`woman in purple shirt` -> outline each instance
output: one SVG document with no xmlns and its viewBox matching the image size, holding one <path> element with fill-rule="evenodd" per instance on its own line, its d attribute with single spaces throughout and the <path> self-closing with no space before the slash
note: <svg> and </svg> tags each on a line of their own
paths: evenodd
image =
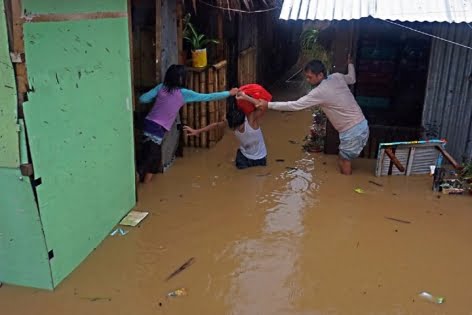
<svg viewBox="0 0 472 315">
<path fill-rule="evenodd" d="M 142 158 L 138 161 L 137 170 L 138 175 L 141 182 L 147 183 L 151 181 L 154 174 L 158 173 L 161 162 L 161 146 L 164 136 L 171 128 L 182 106 L 187 103 L 194 102 L 203 102 L 220 100 L 237 94 L 238 89 L 234 88 L 229 91 L 219 92 L 206 94 L 202 94 L 185 88 L 186 76 L 185 66 L 181 65 L 171 65 L 168 69 L 165 75 L 164 82 L 160 84 L 140 97 L 140 103 L 151 103 L 154 99 L 154 105 L 144 121 L 143 131 L 146 138 L 144 144 Z"/>
</svg>

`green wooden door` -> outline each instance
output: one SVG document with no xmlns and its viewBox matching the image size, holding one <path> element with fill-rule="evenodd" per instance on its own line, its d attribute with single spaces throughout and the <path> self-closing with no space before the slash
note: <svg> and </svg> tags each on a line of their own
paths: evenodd
<svg viewBox="0 0 472 315">
<path fill-rule="evenodd" d="M 128 25 L 126 0 L 93 1 L 23 0 L 23 10 L 33 16 L 56 21 L 41 22 L 33 20 L 24 24 L 25 52 L 29 83 L 32 90 L 28 95 L 28 100 L 24 105 L 25 118 L 34 170 L 40 215 L 49 252 L 53 283 L 57 285 L 62 280 L 105 238 L 113 227 L 135 204 L 134 159 L 132 112 L 131 72 Z M 109 18 L 97 18 L 97 12 L 104 12 Z M 69 21 L 57 21 L 59 16 Z"/>
</svg>

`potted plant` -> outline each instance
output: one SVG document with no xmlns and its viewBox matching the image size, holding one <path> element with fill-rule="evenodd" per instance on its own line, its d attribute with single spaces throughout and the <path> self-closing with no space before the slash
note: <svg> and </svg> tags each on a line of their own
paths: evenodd
<svg viewBox="0 0 472 315">
<path fill-rule="evenodd" d="M 207 38 L 206 35 L 198 33 L 195 27 L 190 21 L 190 13 L 184 18 L 184 39 L 188 41 L 191 47 L 192 59 L 192 66 L 198 68 L 202 68 L 207 66 L 207 52 L 206 48 L 208 44 L 212 43 L 216 44 L 220 43 L 216 40 Z"/>
</svg>

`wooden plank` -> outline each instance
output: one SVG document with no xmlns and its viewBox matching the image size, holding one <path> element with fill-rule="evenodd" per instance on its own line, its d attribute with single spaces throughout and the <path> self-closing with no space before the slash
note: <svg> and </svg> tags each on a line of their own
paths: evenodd
<svg viewBox="0 0 472 315">
<path fill-rule="evenodd" d="M 397 168 L 400 172 L 405 172 L 405 168 L 404 167 L 401 163 L 396 157 L 392 150 L 393 149 L 387 148 L 389 149 L 385 149 L 385 152 L 391 160 L 392 162 Z"/>
<path fill-rule="evenodd" d="M 443 156 L 447 160 L 451 163 L 454 168 L 458 170 L 463 168 L 443 147 L 438 145 L 437 147 L 436 145 L 436 149 L 438 149 Z"/>
<path fill-rule="evenodd" d="M 21 19 L 22 13 L 22 8 L 20 0 L 12 0 L 11 4 L 13 25 L 13 51 L 15 54 L 24 55 L 25 53 L 24 43 L 23 36 L 23 24 Z M 27 71 L 25 63 L 16 63 L 15 65 L 17 86 L 18 92 L 18 103 L 20 110 L 25 99 L 26 93 L 29 89 L 29 86 L 27 78 Z"/>
<path fill-rule="evenodd" d="M 217 60 L 224 59 L 226 59 L 225 53 L 225 49 L 226 45 L 225 46 L 224 31 L 224 21 L 224 12 L 222 11 L 218 11 L 217 14 L 217 38 L 219 42 L 217 46 Z"/>
<path fill-rule="evenodd" d="M 0 167 L 18 168 L 20 162 L 18 128 L 17 93 L 14 67 L 10 61 L 10 55 L 6 17 L 3 10 L 3 0 L 0 0 Z"/>
<path fill-rule="evenodd" d="M 212 67 L 217 70 L 219 70 L 225 68 L 226 68 L 227 64 L 227 62 L 228 61 L 224 60 L 220 62 L 217 62 L 219 63 L 213 65 Z"/>
<path fill-rule="evenodd" d="M 120 18 L 124 18 L 128 17 L 128 12 L 92 12 L 90 13 L 84 13 L 62 14 L 29 14 L 21 16 L 21 21 L 25 23 L 44 22 L 54 22 L 69 21 L 86 20 L 109 19 Z"/>
<path fill-rule="evenodd" d="M 177 30 L 177 38 L 178 56 L 179 64 L 184 64 L 185 62 L 185 53 L 183 47 L 183 22 L 182 24 L 183 18 L 183 6 L 181 1 L 178 1 L 176 5 L 176 10 Z"/>
<path fill-rule="evenodd" d="M 161 68 L 162 46 L 162 11 L 162 0 L 156 0 L 156 30 L 155 34 L 156 38 L 156 55 L 155 53 L 156 59 L 156 80 L 157 82 L 161 82 L 163 78 L 162 76 L 163 76 Z"/>
</svg>

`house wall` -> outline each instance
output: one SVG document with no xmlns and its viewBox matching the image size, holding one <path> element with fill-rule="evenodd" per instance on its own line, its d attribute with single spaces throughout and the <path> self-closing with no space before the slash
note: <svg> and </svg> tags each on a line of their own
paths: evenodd
<svg viewBox="0 0 472 315">
<path fill-rule="evenodd" d="M 427 84 L 422 123 L 428 133 L 448 140 L 447 150 L 459 161 L 472 158 L 472 50 L 457 46 L 437 39 L 433 39 L 429 68 L 429 74 Z M 434 25 L 434 35 L 472 47 L 472 31 L 467 24 L 455 24 L 439 23 Z"/>
</svg>

